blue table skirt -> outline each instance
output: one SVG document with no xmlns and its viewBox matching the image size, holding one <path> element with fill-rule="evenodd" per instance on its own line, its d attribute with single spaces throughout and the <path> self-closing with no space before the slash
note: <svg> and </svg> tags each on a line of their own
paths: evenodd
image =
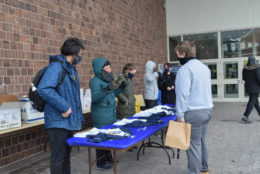
<svg viewBox="0 0 260 174">
<path fill-rule="evenodd" d="M 172 120 L 176 121 L 177 120 L 177 116 L 175 115 L 173 115 L 175 116 L 162 118 L 162 119 L 164 122 L 164 123 L 157 125 L 146 127 L 135 128 L 131 128 L 132 133 L 132 137 L 127 138 L 120 140 L 107 141 L 98 143 L 94 143 L 88 142 L 86 138 L 82 138 L 74 137 L 67 139 L 67 144 L 70 146 L 78 146 L 97 147 L 105 148 L 120 149 L 125 149 L 142 141 L 149 137 L 160 130 L 168 126 L 169 125 L 169 121 Z M 102 128 L 103 129 L 107 129 L 115 126 L 113 125 L 109 125 Z"/>
</svg>

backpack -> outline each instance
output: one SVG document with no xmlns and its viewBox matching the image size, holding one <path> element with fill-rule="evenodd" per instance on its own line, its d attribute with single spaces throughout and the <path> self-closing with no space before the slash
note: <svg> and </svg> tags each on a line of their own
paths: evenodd
<svg viewBox="0 0 260 174">
<path fill-rule="evenodd" d="M 29 94 L 28 94 L 31 104 L 33 108 L 34 109 L 40 112 L 43 112 L 46 102 L 39 96 L 37 92 L 37 88 L 45 72 L 47 67 L 46 67 L 42 69 L 41 69 L 34 78 L 32 82 L 31 87 L 29 90 Z M 62 83 L 64 81 L 66 74 L 66 72 L 63 66 L 62 67 L 63 71 L 62 70 L 62 75 L 61 79 L 59 83 L 56 87 L 55 90 L 57 91 L 59 87 Z M 62 61 L 57 61 L 59 60 L 51 62 L 51 63 L 55 62 L 59 62 L 62 65 Z"/>
</svg>

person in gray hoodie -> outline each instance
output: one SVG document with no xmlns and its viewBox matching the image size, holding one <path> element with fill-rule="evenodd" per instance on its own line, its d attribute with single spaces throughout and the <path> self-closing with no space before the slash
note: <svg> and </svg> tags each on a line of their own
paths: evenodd
<svg viewBox="0 0 260 174">
<path fill-rule="evenodd" d="M 157 105 L 158 101 L 158 88 L 157 81 L 159 74 L 157 71 L 156 66 L 156 64 L 152 61 L 148 61 L 146 64 L 146 72 L 144 76 L 144 97 L 146 108 L 147 109 L 151 108 Z"/>
</svg>

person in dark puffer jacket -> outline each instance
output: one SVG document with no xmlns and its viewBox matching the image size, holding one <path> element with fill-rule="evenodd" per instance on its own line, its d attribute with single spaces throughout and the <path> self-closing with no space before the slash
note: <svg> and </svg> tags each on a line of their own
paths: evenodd
<svg viewBox="0 0 260 174">
<path fill-rule="evenodd" d="M 46 101 L 44 112 L 45 127 L 47 131 L 48 137 L 50 141 L 51 151 L 51 155 L 50 168 L 51 174 L 67 174 L 71 173 L 70 164 L 70 157 L 71 147 L 68 146 L 66 142 L 67 139 L 73 136 L 73 131 L 82 129 L 81 124 L 84 120 L 83 118 L 80 97 L 80 88 L 79 77 L 75 65 L 81 61 L 81 51 L 84 47 L 81 41 L 77 38 L 70 38 L 66 40 L 61 48 L 61 55 L 50 56 L 50 63 L 46 69 L 44 74 L 40 82 L 37 90 L 42 99 Z M 61 80 L 63 72 L 63 68 L 66 72 L 65 78 L 57 90 L 55 89 Z"/>
<path fill-rule="evenodd" d="M 258 99 L 260 90 L 260 65 L 258 64 L 256 64 L 256 60 L 255 57 L 251 56 L 248 59 L 248 63 L 243 69 L 242 75 L 245 82 L 245 87 L 246 91 L 249 95 L 249 100 L 245 111 L 241 121 L 243 122 L 241 123 L 251 123 L 253 122 L 249 120 L 249 116 L 254 107 L 255 107 L 258 113 L 259 116 L 260 114 L 260 110 L 259 103 Z"/>
</svg>

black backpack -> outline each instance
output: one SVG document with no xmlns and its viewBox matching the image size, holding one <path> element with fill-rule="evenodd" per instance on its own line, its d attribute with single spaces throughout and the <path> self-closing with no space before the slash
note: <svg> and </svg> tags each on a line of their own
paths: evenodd
<svg viewBox="0 0 260 174">
<path fill-rule="evenodd" d="M 32 107 L 36 110 L 43 113 L 46 102 L 38 95 L 37 90 L 39 84 L 44 74 L 47 67 L 44 67 L 46 68 L 41 69 L 34 78 L 32 82 L 31 87 L 29 91 L 29 97 Z M 61 79 L 59 83 L 55 89 L 56 90 L 57 90 L 64 80 L 66 75 L 66 70 L 64 69 L 61 61 L 57 60 L 58 61 L 52 61 L 51 63 L 55 62 L 59 62 L 62 66 L 62 68 L 63 70 Z"/>
</svg>

